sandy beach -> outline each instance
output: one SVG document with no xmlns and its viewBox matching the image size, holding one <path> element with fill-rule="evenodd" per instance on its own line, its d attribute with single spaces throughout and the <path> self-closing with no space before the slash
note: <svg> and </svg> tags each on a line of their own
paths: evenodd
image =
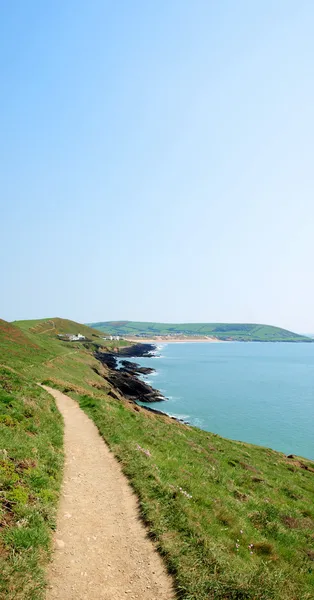
<svg viewBox="0 0 314 600">
<path fill-rule="evenodd" d="M 155 336 L 147 338 L 125 336 L 122 338 L 129 342 L 148 343 L 189 343 L 193 342 L 195 343 L 199 342 L 218 343 L 222 341 L 214 337 L 206 336 Z"/>
</svg>

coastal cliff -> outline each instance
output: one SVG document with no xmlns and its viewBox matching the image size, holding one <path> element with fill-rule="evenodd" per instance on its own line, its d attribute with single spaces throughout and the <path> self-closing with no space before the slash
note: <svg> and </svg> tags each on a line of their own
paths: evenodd
<svg viewBox="0 0 314 600">
<path fill-rule="evenodd" d="M 152 356 L 155 347 L 150 344 L 136 344 L 136 345 L 121 349 L 119 353 L 113 353 L 97 351 L 94 356 L 100 362 L 108 368 L 107 373 L 103 375 L 104 379 L 126 398 L 130 400 L 148 403 L 162 401 L 164 398 L 159 391 L 154 389 L 147 383 L 138 377 L 143 374 L 153 373 L 154 369 L 142 367 L 133 362 L 125 360 L 120 361 L 121 357 L 133 357 Z"/>
</svg>

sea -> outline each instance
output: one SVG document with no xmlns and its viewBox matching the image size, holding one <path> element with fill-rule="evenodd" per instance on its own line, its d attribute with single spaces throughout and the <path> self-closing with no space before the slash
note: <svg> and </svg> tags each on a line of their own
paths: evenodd
<svg viewBox="0 0 314 600">
<path fill-rule="evenodd" d="M 136 358 L 139 365 L 153 367 L 156 371 L 144 378 L 165 396 L 165 401 L 148 405 L 197 427 L 231 439 L 244 441 L 314 460 L 314 343 L 246 343 L 240 342 L 204 343 L 164 343 L 157 346 L 153 358 Z"/>
</svg>

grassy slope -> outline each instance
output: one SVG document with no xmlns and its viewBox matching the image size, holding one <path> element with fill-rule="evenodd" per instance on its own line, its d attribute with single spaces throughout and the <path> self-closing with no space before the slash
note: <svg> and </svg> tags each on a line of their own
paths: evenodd
<svg viewBox="0 0 314 600">
<path fill-rule="evenodd" d="M 256 341 L 313 341 L 308 338 L 280 328 L 266 325 L 250 324 L 214 323 L 195 323 L 173 324 L 146 322 L 121 321 L 117 322 L 99 322 L 90 325 L 100 330 L 105 330 L 114 335 L 172 335 L 180 333 L 187 335 L 192 335 L 213 336 L 221 340 Z"/>
<path fill-rule="evenodd" d="M 109 395 L 109 385 L 94 369 L 101 371 L 90 350 L 78 344 L 73 346 L 54 340 L 46 334 L 25 334 L 32 345 L 40 342 L 41 361 L 24 355 L 23 374 L 35 381 L 47 379 L 50 384 L 67 391 L 95 421 L 105 439 L 121 462 L 124 470 L 138 494 L 142 513 L 176 581 L 181 597 L 187 600 L 223 599 L 244 600 L 309 600 L 314 598 L 314 467 L 309 461 L 290 459 L 279 453 L 247 444 L 230 441 L 209 433 L 177 423 L 168 418 L 150 413 L 126 401 L 116 400 Z M 7 354 L 7 360 L 22 361 L 17 355 Z M 6 444 L 0 436 L 0 449 Z M 21 450 L 16 442 L 16 452 Z M 16 549 L 16 557 L 22 550 Z"/>
<path fill-rule="evenodd" d="M 41 389 L 10 369 L 0 367 L 0 598 L 12 599 L 38 599 L 43 596 L 45 583 L 44 568 L 50 548 L 50 533 L 55 524 L 55 513 L 62 470 L 62 420 L 51 397 Z"/>
<path fill-rule="evenodd" d="M 34 330 L 34 324 L 21 323 L 21 329 L 0 319 L 0 598 L 37 600 L 43 597 L 45 580 L 43 567 L 49 554 L 51 530 L 54 526 L 54 517 L 62 471 L 62 421 L 52 397 L 35 384 L 49 375 L 55 377 L 55 382 L 62 385 L 69 384 L 76 390 L 93 393 L 95 386 L 104 386 L 105 381 L 90 368 L 98 368 L 99 364 L 82 344 L 69 344 L 52 337 L 50 331 L 42 333 L 43 328 Z M 68 330 L 73 326 L 63 321 L 63 328 Z M 79 387 L 83 380 L 84 387 Z"/>
<path fill-rule="evenodd" d="M 27 332 L 38 334 L 45 334 L 54 337 L 58 334 L 75 334 L 80 333 L 90 339 L 94 339 L 104 335 L 104 331 L 98 331 L 90 327 L 70 320 L 58 318 L 52 318 L 48 319 L 43 319 L 24 321 L 16 321 L 12 324 Z"/>
<path fill-rule="evenodd" d="M 62 420 L 50 395 L 35 384 L 51 376 L 54 385 L 69 387 L 77 392 L 92 394 L 96 388 L 107 392 L 111 388 L 98 373 L 102 371 L 101 365 L 92 356 L 93 349 L 104 343 L 97 333 L 79 324 L 61 319 L 19 322 L 17 326 L 0 319 L 0 599 L 12 600 L 17 599 L 38 600 L 44 597 L 45 576 L 43 568 L 49 555 L 51 531 L 55 524 L 54 519 L 62 470 Z M 94 340 L 89 344 L 64 342 L 57 339 L 56 333 L 77 332 L 78 330 Z M 111 350 L 122 344 L 106 342 L 106 347 Z"/>
<path fill-rule="evenodd" d="M 0 364 L 12 367 L 31 380 L 37 382 L 50 376 L 61 383 L 69 383 L 78 389 L 84 383 L 84 390 L 92 391 L 99 386 L 109 390 L 110 387 L 96 371 L 103 371 L 100 363 L 93 358 L 92 352 L 96 347 L 105 345 L 105 349 L 113 350 L 124 342 L 105 342 L 100 338 L 94 338 L 92 344 L 77 342 L 65 342 L 56 338 L 56 334 L 52 336 L 50 330 L 45 333 L 38 330 L 34 333 L 32 320 L 30 328 L 26 322 L 19 322 L 14 325 L 0 320 Z M 64 325 L 69 329 L 72 325 L 71 321 L 69 325 Z M 81 325 L 75 324 L 76 328 Z"/>
<path fill-rule="evenodd" d="M 314 465 L 309 461 L 290 459 L 272 450 L 227 440 L 215 435 L 174 422 L 168 418 L 149 413 L 129 403 L 118 402 L 103 395 L 82 395 L 72 394 L 96 423 L 101 433 L 121 463 L 139 497 L 142 514 L 175 579 L 180 597 L 190 600 L 245 600 L 308 600 L 314 597 L 314 511 L 313 507 L 314 487 Z"/>
</svg>

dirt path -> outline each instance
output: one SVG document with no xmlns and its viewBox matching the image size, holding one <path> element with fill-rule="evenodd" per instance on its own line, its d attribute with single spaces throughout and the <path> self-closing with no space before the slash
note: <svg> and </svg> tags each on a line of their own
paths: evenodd
<svg viewBox="0 0 314 600">
<path fill-rule="evenodd" d="M 43 331 L 38 332 L 39 335 L 41 335 L 50 331 L 55 330 L 56 327 L 54 322 L 53 321 L 49 321 L 46 323 L 52 323 L 52 326 L 49 328 Z"/>
<path fill-rule="evenodd" d="M 64 418 L 65 426 L 65 470 L 55 538 L 55 551 L 48 578 L 47 600 L 57 599 L 68 600 L 119 600 L 124 599 L 157 600 L 172 600 L 174 596 L 171 579 L 166 572 L 161 559 L 147 536 L 146 529 L 139 519 L 136 497 L 130 487 L 117 462 L 98 433 L 96 427 L 72 399 L 56 390 L 43 386 L 56 400 L 58 407 Z"/>
<path fill-rule="evenodd" d="M 55 361 L 59 359 L 63 359 L 65 356 L 72 355 L 79 352 L 77 351 L 79 350 L 71 350 L 67 352 L 66 352 L 63 354 L 58 355 L 52 358 L 53 359 L 49 359 L 41 364 L 46 365 L 48 365 L 47 364 Z"/>
</svg>

